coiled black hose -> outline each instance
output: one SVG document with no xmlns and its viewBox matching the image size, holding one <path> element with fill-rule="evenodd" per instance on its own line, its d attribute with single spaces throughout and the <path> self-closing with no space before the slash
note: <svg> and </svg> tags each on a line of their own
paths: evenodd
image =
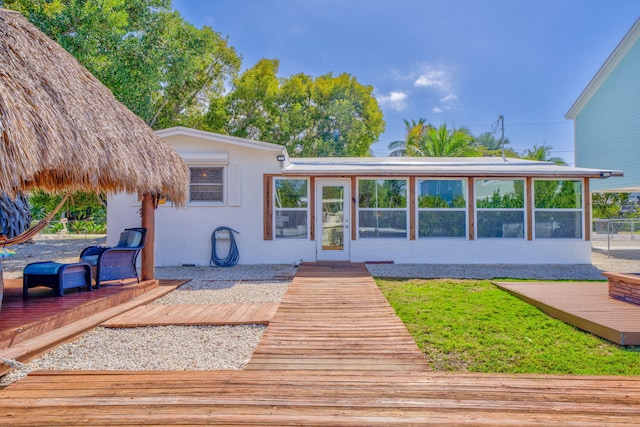
<svg viewBox="0 0 640 427">
<path fill-rule="evenodd" d="M 212 234 L 211 238 L 212 246 L 212 255 L 210 261 L 210 266 L 213 267 L 215 263 L 215 265 L 221 267 L 230 267 L 234 266 L 238 263 L 239 257 L 239 253 L 233 232 L 239 234 L 237 231 L 225 226 L 222 226 L 215 229 Z M 219 258 L 217 254 L 216 245 L 216 234 L 220 231 L 228 231 L 229 235 L 230 243 L 230 247 L 227 256 L 223 258 Z"/>
</svg>

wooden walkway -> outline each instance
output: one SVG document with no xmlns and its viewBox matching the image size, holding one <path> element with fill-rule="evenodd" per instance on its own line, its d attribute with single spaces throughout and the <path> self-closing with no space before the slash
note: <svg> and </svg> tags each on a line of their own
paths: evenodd
<svg viewBox="0 0 640 427">
<path fill-rule="evenodd" d="M 246 370 L 233 371 L 129 372 L 38 371 L 0 392 L 0 425 L 24 426 L 129 425 L 320 426 L 391 426 L 414 425 L 464 426 L 547 426 L 551 425 L 616 426 L 640 424 L 640 377 L 588 377 L 582 376 L 467 374 L 430 372 L 425 360 L 363 266 L 358 264 L 303 264 L 273 319 Z"/>
<path fill-rule="evenodd" d="M 428 370 L 428 364 L 404 325 L 395 313 L 376 285 L 364 264 L 345 263 L 306 263 L 301 266 L 247 366 L 247 369 L 319 369 L 407 370 L 411 371 Z"/>
<path fill-rule="evenodd" d="M 608 294 L 608 284 L 604 282 L 494 282 L 497 286 L 536 307 L 553 317 L 578 328 L 621 345 L 640 345 L 640 306 L 610 298 Z"/>
<path fill-rule="evenodd" d="M 206 325 L 210 326 L 256 324 L 267 325 L 275 314 L 280 303 L 263 303 L 259 304 L 197 304 L 163 305 L 157 304 L 140 306 L 108 320 L 100 326 L 111 327 L 128 328 L 132 327 L 178 325 L 183 326 Z"/>
</svg>

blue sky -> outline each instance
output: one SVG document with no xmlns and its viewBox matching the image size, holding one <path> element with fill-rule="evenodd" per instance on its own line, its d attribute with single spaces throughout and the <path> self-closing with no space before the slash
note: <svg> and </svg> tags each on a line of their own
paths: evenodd
<svg viewBox="0 0 640 427">
<path fill-rule="evenodd" d="M 331 72 L 335 75 L 345 72 L 355 76 L 361 84 L 372 86 L 384 114 L 386 129 L 372 148 L 376 156 L 386 155 L 388 142 L 404 138 L 404 120 L 424 118 L 431 123 L 468 127 L 475 135 L 490 130 L 500 115 L 504 115 L 505 135 L 517 152 L 543 144 L 553 147 L 552 154 L 573 164 L 573 122 L 565 119 L 565 114 L 640 14 L 640 0 L 250 0 L 174 0 L 173 5 L 185 19 L 198 27 L 208 25 L 224 36 L 243 58 L 242 69 L 250 68 L 261 58 L 280 59 L 280 78 L 302 73 L 317 76 Z"/>
</svg>

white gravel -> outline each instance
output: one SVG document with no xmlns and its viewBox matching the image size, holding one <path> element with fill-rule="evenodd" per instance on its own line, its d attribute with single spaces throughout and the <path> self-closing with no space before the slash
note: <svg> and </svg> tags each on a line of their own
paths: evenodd
<svg viewBox="0 0 640 427">
<path fill-rule="evenodd" d="M 60 346 L 28 364 L 26 371 L 38 369 L 97 370 L 207 370 L 242 369 L 249 360 L 266 327 L 257 325 L 244 326 L 225 326 L 221 327 L 199 326 L 192 327 L 172 326 L 132 328 L 97 328 L 83 335 L 78 339 Z M 24 377 L 24 373 L 16 373 L 7 375 Z"/>
<path fill-rule="evenodd" d="M 218 282 L 202 280 L 197 280 L 188 283 L 150 304 L 223 304 L 246 303 L 259 303 L 280 302 L 288 287 L 289 281 L 248 282 L 250 283 L 227 281 L 222 281 Z"/>
</svg>

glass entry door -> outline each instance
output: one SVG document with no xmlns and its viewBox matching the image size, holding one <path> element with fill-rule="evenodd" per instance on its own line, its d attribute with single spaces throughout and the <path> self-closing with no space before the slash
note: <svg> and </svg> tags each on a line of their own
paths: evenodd
<svg viewBox="0 0 640 427">
<path fill-rule="evenodd" d="M 317 260 L 349 260 L 349 248 L 350 236 L 349 231 L 350 211 L 350 180 L 329 180 L 317 179 L 316 184 L 316 232 Z"/>
</svg>

